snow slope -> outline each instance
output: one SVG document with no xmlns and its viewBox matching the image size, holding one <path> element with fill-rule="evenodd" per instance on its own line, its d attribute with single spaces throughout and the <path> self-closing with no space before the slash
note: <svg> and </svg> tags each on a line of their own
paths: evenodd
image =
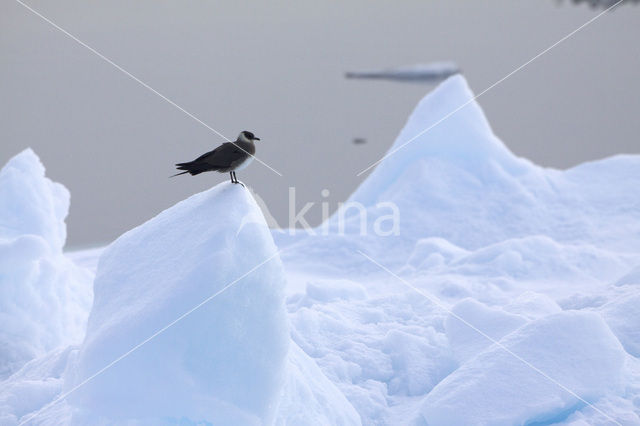
<svg viewBox="0 0 640 426">
<path fill-rule="evenodd" d="M 638 298 L 640 281 L 640 156 L 618 156 L 580 165 L 565 171 L 542 168 L 512 154 L 493 133 L 464 78 L 455 75 L 419 103 L 389 153 L 348 201 L 364 207 L 345 206 L 313 235 L 270 232 L 253 199 L 243 188 L 226 183 L 194 196 L 119 238 L 106 249 L 72 254 L 83 266 L 98 263 L 94 306 L 82 346 L 55 349 L 27 363 L 0 385 L 1 424 L 98 424 L 322 424 L 411 425 L 611 424 L 640 425 L 640 379 Z M 92 375 L 240 276 L 238 282 L 99 375 Z M 398 232 L 379 232 L 379 218 L 389 231 L 390 202 L 399 212 Z M 70 396 L 60 402 L 63 386 Z M 362 211 L 367 220 L 362 233 Z"/>
<path fill-rule="evenodd" d="M 44 168 L 37 156 L 28 148 L 10 160 L 0 171 L 0 371 L 0 379 L 6 378 L 29 361 L 61 346 L 66 346 L 82 339 L 92 295 L 90 283 L 92 275 L 89 271 L 76 266 L 63 255 L 62 251 L 66 237 L 66 227 L 64 220 L 69 210 L 69 193 L 63 186 L 46 178 Z"/>
</svg>

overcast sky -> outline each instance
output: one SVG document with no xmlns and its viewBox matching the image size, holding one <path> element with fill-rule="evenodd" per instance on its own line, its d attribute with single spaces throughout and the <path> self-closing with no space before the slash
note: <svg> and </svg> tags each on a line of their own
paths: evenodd
<svg viewBox="0 0 640 426">
<path fill-rule="evenodd" d="M 24 0 L 37 10 L 231 139 L 243 128 L 262 138 L 257 156 L 283 174 L 282 178 L 256 162 L 237 176 L 255 189 L 281 224 L 286 225 L 289 186 L 296 186 L 298 206 L 307 201 L 324 201 L 320 191 L 329 189 L 332 208 L 349 195 L 364 177 L 355 174 L 385 153 L 418 100 L 433 88 L 427 85 L 343 79 L 344 72 L 446 60 L 457 62 L 477 94 L 596 15 L 600 11 L 553 0 L 489 1 L 444 0 L 389 2 L 364 0 L 275 2 L 123 0 Z M 228 178 L 217 173 L 169 180 L 175 162 L 188 161 L 222 142 L 221 138 L 118 71 L 13 0 L 0 3 L 0 163 L 29 146 L 39 154 L 51 178 L 68 186 L 72 195 L 68 246 L 102 245 L 182 199 Z M 599 19 L 479 99 L 495 131 L 511 150 L 542 165 L 562 168 L 617 153 L 640 153 L 640 82 L 640 6 L 626 5 Z M 320 206 L 307 216 L 316 222 L 320 216 Z M 352 145 L 353 137 L 367 138 L 367 144 Z"/>
</svg>

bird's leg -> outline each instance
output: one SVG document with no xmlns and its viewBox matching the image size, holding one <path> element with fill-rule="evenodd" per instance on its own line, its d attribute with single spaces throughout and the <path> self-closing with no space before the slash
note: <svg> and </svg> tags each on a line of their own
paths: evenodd
<svg viewBox="0 0 640 426">
<path fill-rule="evenodd" d="M 243 186 L 244 188 L 245 186 L 242 182 L 238 181 L 234 170 L 233 172 L 232 172 L 235 179 L 235 183 L 237 183 Z"/>
<path fill-rule="evenodd" d="M 235 183 L 234 178 L 233 171 L 230 171 L 230 173 L 231 183 Z"/>
</svg>

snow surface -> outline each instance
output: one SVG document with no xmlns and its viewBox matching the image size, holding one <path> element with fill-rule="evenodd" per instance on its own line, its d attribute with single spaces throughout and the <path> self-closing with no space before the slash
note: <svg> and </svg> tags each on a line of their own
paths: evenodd
<svg viewBox="0 0 640 426">
<path fill-rule="evenodd" d="M 314 235 L 269 231 L 253 198 L 241 187 L 226 183 L 194 196 L 126 234 L 104 250 L 68 254 L 82 266 L 97 265 L 94 302 L 83 344 L 41 351 L 0 385 L 0 424 L 360 424 L 373 425 L 640 424 L 640 321 L 638 314 L 640 275 L 640 156 L 624 155 L 584 164 L 565 171 L 542 168 L 512 154 L 494 134 L 462 76 L 451 77 L 419 103 L 389 153 L 349 199 L 366 206 L 366 233 L 362 236 L 359 210 L 339 211 Z M 274 254 L 269 261 L 84 385 L 83 381 L 96 372 Z M 397 235 L 376 235 L 375 221 L 389 214 L 384 202 L 394 202 L 400 214 Z M 465 107 L 442 122 L 442 118 L 467 102 Z M 340 215 L 347 219 L 342 233 Z M 46 323 L 38 332 L 49 334 Z"/>
</svg>

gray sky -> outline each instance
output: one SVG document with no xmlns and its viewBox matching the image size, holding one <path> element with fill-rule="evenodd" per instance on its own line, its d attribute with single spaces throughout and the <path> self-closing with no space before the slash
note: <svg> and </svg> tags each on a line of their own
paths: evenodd
<svg viewBox="0 0 640 426">
<path fill-rule="evenodd" d="M 363 178 L 354 175 L 384 154 L 418 100 L 433 88 L 427 85 L 343 79 L 344 72 L 446 60 L 458 62 L 476 94 L 599 13 L 587 7 L 541 0 L 503 0 L 485 1 L 445 0 L 390 2 L 364 0 L 261 2 L 167 0 L 27 0 L 30 5 L 231 139 L 242 129 L 253 130 L 262 140 L 257 156 L 284 174 L 282 178 L 256 162 L 238 175 L 262 197 L 278 221 L 286 226 L 289 186 L 297 187 L 297 204 L 325 201 L 320 192 L 329 188 L 331 206 L 347 198 Z M 41 157 L 51 178 L 68 186 L 72 195 L 68 245 L 72 247 L 105 243 L 189 195 L 227 179 L 226 175 L 211 174 L 168 180 L 175 162 L 190 160 L 223 142 L 220 138 L 85 49 L 12 0 L 0 3 L 0 163 L 30 145 Z M 640 7 L 628 5 L 606 15 L 479 99 L 497 135 L 516 153 L 545 166 L 564 167 L 618 153 L 639 153 L 640 84 L 637 74 L 640 67 Z M 306 217 L 318 222 L 321 210 L 318 204 Z M 352 145 L 353 137 L 366 137 L 368 144 Z"/>
</svg>

